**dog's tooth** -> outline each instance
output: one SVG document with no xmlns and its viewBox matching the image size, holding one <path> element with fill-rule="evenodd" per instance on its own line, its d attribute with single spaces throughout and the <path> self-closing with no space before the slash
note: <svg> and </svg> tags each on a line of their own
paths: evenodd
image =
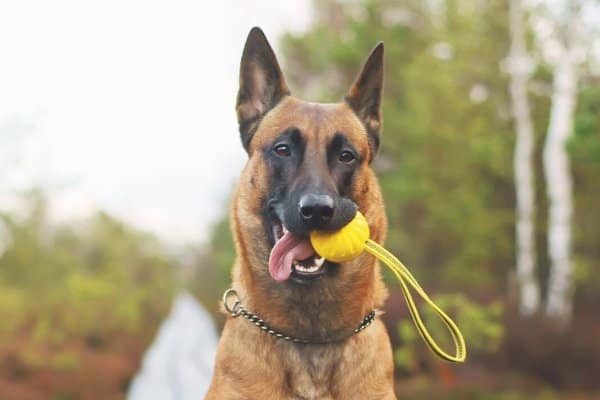
<svg viewBox="0 0 600 400">
<path fill-rule="evenodd" d="M 298 260 L 294 260 L 293 263 L 294 268 L 298 271 L 304 273 L 314 273 L 319 271 L 323 265 L 325 260 L 322 256 L 318 258 L 315 256 L 312 260 L 313 262 L 309 265 L 305 265 L 301 264 Z"/>
<path fill-rule="evenodd" d="M 289 232 L 287 228 L 282 224 L 283 233 L 285 234 Z"/>
</svg>

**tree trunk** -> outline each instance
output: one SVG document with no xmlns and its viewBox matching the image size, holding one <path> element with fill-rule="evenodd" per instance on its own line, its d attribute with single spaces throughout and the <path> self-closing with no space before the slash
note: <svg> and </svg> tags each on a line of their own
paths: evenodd
<svg viewBox="0 0 600 400">
<path fill-rule="evenodd" d="M 516 141 L 513 159 L 516 199 L 517 218 L 516 225 L 516 264 L 517 280 L 519 288 L 519 308 L 521 315 L 527 316 L 535 313 L 539 307 L 539 284 L 535 275 L 536 255 L 536 250 L 534 230 L 535 224 L 535 192 L 533 166 L 534 134 L 533 124 L 531 120 L 527 89 L 531 67 L 531 60 L 527 57 L 523 20 L 523 9 L 521 0 L 510 0 L 510 27 L 511 43 L 509 61 L 511 105 L 516 133 Z"/>
<path fill-rule="evenodd" d="M 574 65 L 565 56 L 556 67 L 554 74 L 554 88 L 549 126 L 544 149 L 544 167 L 549 205 L 548 240 L 548 247 L 550 262 L 550 271 L 548 287 L 546 311 L 548 315 L 569 321 L 572 310 L 572 296 L 573 292 L 571 254 L 572 186 L 569 157 L 566 150 L 566 143 L 572 132 L 573 118 L 576 96 L 576 74 Z"/>
<path fill-rule="evenodd" d="M 567 23 L 566 41 L 563 54 L 557 62 L 553 72 L 553 91 L 549 125 L 543 153 L 544 168 L 549 206 L 548 237 L 548 247 L 550 266 L 546 308 L 547 315 L 559 319 L 565 325 L 569 322 L 573 308 L 573 282 L 571 256 L 572 220 L 573 209 L 572 200 L 572 181 L 569 157 L 566 147 L 567 141 L 572 136 L 577 92 L 577 61 L 575 57 L 575 50 L 579 43 L 580 8 L 578 2 L 574 2 Z"/>
</svg>

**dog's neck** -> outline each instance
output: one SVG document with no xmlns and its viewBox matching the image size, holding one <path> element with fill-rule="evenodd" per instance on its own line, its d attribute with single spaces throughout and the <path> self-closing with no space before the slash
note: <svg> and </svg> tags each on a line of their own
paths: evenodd
<svg viewBox="0 0 600 400">
<path fill-rule="evenodd" d="M 267 275 L 261 276 L 252 276 L 249 271 L 244 271 L 241 262 L 236 263 L 234 286 L 240 294 L 241 300 L 247 309 L 268 323 L 270 327 L 291 336 L 312 341 L 328 341 L 349 336 L 370 311 L 382 306 L 387 293 L 380 276 L 379 269 L 371 257 L 359 257 L 352 266 L 344 270 L 344 266 L 339 266 L 338 277 L 321 277 L 304 284 L 291 281 L 276 282 Z"/>
</svg>

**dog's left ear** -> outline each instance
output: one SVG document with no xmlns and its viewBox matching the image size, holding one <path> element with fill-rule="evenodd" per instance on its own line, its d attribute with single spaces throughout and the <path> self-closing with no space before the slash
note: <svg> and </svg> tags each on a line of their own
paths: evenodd
<svg viewBox="0 0 600 400">
<path fill-rule="evenodd" d="M 255 27 L 249 32 L 243 52 L 240 68 L 240 84 L 238 93 L 236 109 L 238 118 L 240 134 L 244 148 L 247 150 L 252 137 L 257 128 L 261 118 L 285 96 L 290 93 L 274 53 L 264 34 L 260 28 Z"/>
<path fill-rule="evenodd" d="M 362 69 L 345 98 L 345 100 L 358 116 L 366 128 L 373 158 L 377 151 L 380 143 L 380 134 L 382 126 L 382 120 L 381 105 L 383 86 L 383 78 L 384 74 L 383 63 L 384 46 L 381 41 L 372 51 Z"/>
</svg>

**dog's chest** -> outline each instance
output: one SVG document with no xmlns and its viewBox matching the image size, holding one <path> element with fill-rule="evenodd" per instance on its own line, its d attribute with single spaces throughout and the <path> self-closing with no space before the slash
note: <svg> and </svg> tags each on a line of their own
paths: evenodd
<svg viewBox="0 0 600 400">
<path fill-rule="evenodd" d="M 325 347 L 314 347 L 300 346 L 291 350 L 287 355 L 289 359 L 286 364 L 288 367 L 285 372 L 285 385 L 290 394 L 291 398 L 301 400 L 323 399 L 324 400 L 333 399 L 333 395 L 332 391 L 335 385 L 334 381 L 336 368 L 339 363 L 340 355 L 338 350 Z"/>
</svg>

